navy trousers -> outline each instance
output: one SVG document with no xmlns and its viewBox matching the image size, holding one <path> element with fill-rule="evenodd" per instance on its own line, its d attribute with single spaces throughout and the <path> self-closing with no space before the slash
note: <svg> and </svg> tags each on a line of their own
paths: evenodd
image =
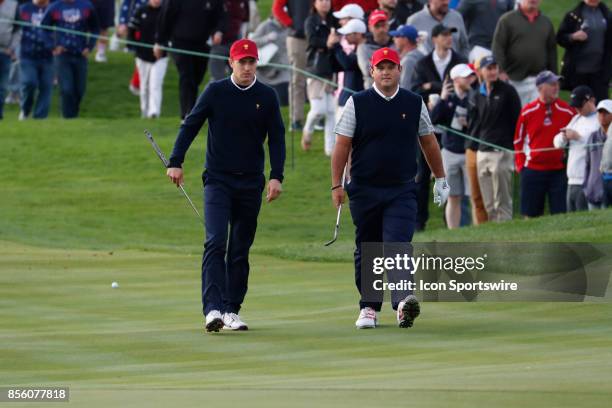
<svg viewBox="0 0 612 408">
<path fill-rule="evenodd" d="M 548 171 L 534 170 L 527 168 L 523 168 L 520 174 L 521 180 L 521 213 L 526 216 L 531 217 L 538 217 L 544 214 L 546 196 L 548 196 L 550 214 L 558 214 L 566 212 L 566 201 L 567 179 L 565 175 L 565 170 L 552 170 Z"/>
<path fill-rule="evenodd" d="M 52 59 L 39 59 L 21 58 L 20 63 L 21 99 L 21 110 L 28 117 L 33 110 L 33 117 L 36 119 L 45 119 L 48 115 L 50 106 L 54 72 L 53 63 Z"/>
<path fill-rule="evenodd" d="M 5 52 L 0 52 L 0 119 L 4 118 L 3 117 L 3 111 L 5 99 L 6 94 L 8 90 L 9 75 L 11 64 L 11 59 Z"/>
<path fill-rule="evenodd" d="M 362 286 L 361 266 L 362 252 L 361 244 L 368 242 L 387 242 L 406 243 L 412 241 L 415 228 L 417 213 L 417 195 L 418 185 L 414 182 L 407 184 L 392 186 L 378 187 L 361 185 L 353 181 L 346 188 L 350 201 L 350 211 L 356 231 L 354 260 L 355 266 L 355 283 L 361 295 L 359 308 L 370 307 L 377 311 L 381 311 L 383 292 L 377 301 L 364 301 L 363 297 Z M 392 297 L 392 307 L 396 310 L 400 299 Z"/>
<path fill-rule="evenodd" d="M 238 313 L 247 291 L 249 270 L 249 251 L 255 237 L 258 216 L 262 201 L 262 193 L 265 183 L 264 174 L 234 174 L 206 171 L 203 176 L 204 188 L 204 204 L 206 237 L 202 265 L 202 299 L 204 316 L 214 309 L 224 313 Z"/>
<path fill-rule="evenodd" d="M 60 88 L 62 117 L 67 118 L 76 118 L 80 110 L 80 105 L 85 93 L 86 88 L 88 65 L 88 60 L 84 57 L 80 55 L 62 54 L 56 57 L 56 71 Z"/>
</svg>

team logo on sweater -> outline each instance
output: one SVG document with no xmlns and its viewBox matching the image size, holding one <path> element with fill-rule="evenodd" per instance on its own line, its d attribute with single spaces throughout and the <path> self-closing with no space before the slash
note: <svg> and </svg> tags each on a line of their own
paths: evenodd
<svg viewBox="0 0 612 408">
<path fill-rule="evenodd" d="M 70 23 L 76 23 L 81 20 L 81 11 L 77 8 L 73 8 L 75 9 L 67 9 L 62 11 L 62 17 L 65 22 Z"/>
</svg>

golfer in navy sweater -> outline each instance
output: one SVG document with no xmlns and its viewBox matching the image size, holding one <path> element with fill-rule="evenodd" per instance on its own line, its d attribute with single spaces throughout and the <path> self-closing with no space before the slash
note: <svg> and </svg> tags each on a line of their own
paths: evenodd
<svg viewBox="0 0 612 408">
<path fill-rule="evenodd" d="M 425 104 L 420 96 L 398 86 L 402 70 L 398 53 L 388 47 L 376 50 L 371 59 L 370 73 L 374 81 L 374 88 L 354 94 L 347 102 L 342 115 L 336 126 L 336 143 L 332 158 L 332 199 L 337 208 L 344 202 L 344 183 L 341 176 L 351 154 L 350 177 L 346 187 L 350 202 L 350 210 L 356 230 L 355 270 L 356 284 L 361 294 L 360 313 L 356 323 L 357 328 L 375 328 L 377 324 L 377 312 L 381 311 L 382 300 L 373 302 L 364 298 L 361 273 L 362 243 L 378 243 L 383 242 L 406 243 L 411 242 L 415 228 L 417 207 L 416 197 L 417 187 L 415 180 L 419 145 L 436 179 L 434 187 L 434 202 L 442 206 L 448 198 L 449 188 L 446 182 L 440 150 Z M 397 321 L 400 328 L 411 327 L 420 310 L 416 297 L 409 292 L 399 300 L 392 292 L 392 308 L 397 311 Z"/>
<path fill-rule="evenodd" d="M 219 331 L 222 327 L 231 330 L 247 330 L 247 325 L 238 314 L 246 294 L 249 269 L 248 257 L 250 248 L 254 240 L 265 181 L 264 170 L 264 142 L 267 136 L 271 168 L 267 192 L 267 202 L 273 201 L 281 195 L 285 157 L 284 126 L 281 115 L 278 99 L 274 90 L 255 79 L 258 55 L 256 44 L 249 40 L 239 40 L 231 46 L 229 62 L 233 72 L 229 78 L 210 83 L 200 97 L 181 127 L 171 156 L 167 174 L 174 184 L 180 185 L 183 181 L 182 165 L 186 152 L 207 119 L 209 123 L 205 169 L 203 176 L 206 238 L 202 266 L 202 299 L 207 331 Z"/>
</svg>

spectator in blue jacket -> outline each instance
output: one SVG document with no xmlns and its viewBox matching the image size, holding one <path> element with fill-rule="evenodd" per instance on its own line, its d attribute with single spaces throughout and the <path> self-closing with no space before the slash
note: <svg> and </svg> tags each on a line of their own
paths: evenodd
<svg viewBox="0 0 612 408">
<path fill-rule="evenodd" d="M 43 119 L 48 116 L 51 100 L 53 76 L 54 72 L 53 67 L 52 45 L 46 39 L 44 30 L 39 26 L 49 5 L 49 0 L 34 0 L 21 5 L 19 9 L 19 20 L 31 24 L 22 26 L 22 32 L 20 50 L 20 70 L 21 102 L 20 121 L 28 118 L 33 113 L 34 119 Z"/>
<path fill-rule="evenodd" d="M 53 54 L 56 58 L 56 67 L 61 95 L 62 114 L 64 118 L 74 118 L 78 116 L 81 101 L 85 93 L 88 67 L 88 57 L 96 42 L 96 36 L 99 32 L 99 25 L 97 16 L 91 2 L 87 0 L 58 0 L 50 5 L 43 18 L 42 24 L 76 32 L 57 31 L 53 32 L 46 32 L 49 41 L 53 41 L 54 47 Z"/>
<path fill-rule="evenodd" d="M 467 133 L 468 127 L 469 94 L 476 79 L 475 72 L 466 64 L 458 64 L 450 70 L 450 78 L 444 81 L 440 99 L 434 106 L 431 115 L 432 123 L 446 126 L 458 132 Z M 458 228 L 461 223 L 463 197 L 469 196 L 469 188 L 465 157 L 465 139 L 452 131 L 443 131 L 442 136 L 442 154 L 444 166 L 450 189 L 450 196 L 445 211 L 446 222 L 449 229 Z"/>
</svg>

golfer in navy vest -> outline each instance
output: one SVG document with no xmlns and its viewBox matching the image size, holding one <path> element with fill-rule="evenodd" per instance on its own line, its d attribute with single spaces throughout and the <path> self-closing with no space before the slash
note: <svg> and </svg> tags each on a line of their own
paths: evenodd
<svg viewBox="0 0 612 408">
<path fill-rule="evenodd" d="M 231 46 L 229 63 L 233 71 L 231 77 L 209 84 L 180 128 L 168 166 L 167 175 L 177 186 L 183 183 L 182 165 L 186 152 L 203 125 L 208 119 L 208 132 L 205 169 L 203 176 L 206 238 L 202 266 L 202 298 L 206 331 L 218 331 L 222 328 L 232 330 L 247 330 L 248 326 L 238 315 L 247 290 L 249 270 L 249 250 L 254 240 L 265 182 L 264 169 L 264 143 L 267 137 L 271 169 L 266 198 L 268 203 L 278 198 L 282 190 L 283 172 L 286 152 L 284 135 L 285 131 L 276 94 L 273 89 L 257 80 L 255 76 L 258 58 L 257 48 L 254 42 L 240 39 Z"/>
<path fill-rule="evenodd" d="M 350 154 L 351 162 L 346 188 L 350 201 L 350 210 L 356 230 L 355 270 L 356 284 L 361 294 L 360 313 L 356 323 L 357 328 L 375 328 L 377 324 L 377 315 L 382 305 L 382 292 L 379 301 L 366 301 L 361 284 L 362 243 L 379 243 L 383 242 L 410 243 L 415 229 L 417 207 L 415 178 L 417 171 L 418 148 L 420 147 L 436 179 L 434 187 L 434 202 L 442 206 L 448 198 L 449 188 L 446 182 L 441 154 L 427 110 L 420 96 L 398 86 L 402 69 L 398 53 L 390 48 L 381 48 L 372 55 L 370 71 L 375 84 L 371 89 L 354 94 L 347 102 L 335 129 L 336 143 L 332 158 L 332 199 L 337 208 L 345 201 L 344 184 L 342 176 Z M 411 327 L 421 309 L 416 297 L 410 293 L 399 300 L 392 298 L 392 305 L 395 310 L 399 327 Z"/>
</svg>

